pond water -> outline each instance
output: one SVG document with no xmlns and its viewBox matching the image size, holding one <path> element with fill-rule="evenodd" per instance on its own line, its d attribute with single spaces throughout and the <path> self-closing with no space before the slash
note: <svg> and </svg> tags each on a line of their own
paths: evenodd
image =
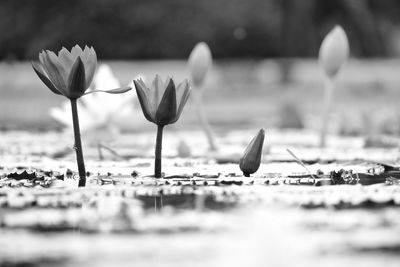
<svg viewBox="0 0 400 267">
<path fill-rule="evenodd" d="M 325 149 L 316 149 L 316 132 L 268 130 L 262 164 L 258 172 L 249 178 L 243 177 L 237 163 L 245 146 L 256 130 L 238 130 L 219 135 L 221 147 L 219 153 L 210 153 L 205 149 L 195 149 L 191 158 L 176 158 L 179 135 L 192 137 L 187 140 L 189 147 L 206 148 L 206 141 L 200 132 L 166 132 L 163 165 L 164 179 L 152 179 L 153 134 L 123 134 L 117 141 L 108 145 L 120 155 L 104 152 L 104 160 L 99 160 L 97 146 L 88 144 L 84 148 L 89 175 L 87 187 L 77 189 L 74 154 L 65 149 L 71 138 L 67 133 L 48 132 L 44 133 L 1 132 L 0 157 L 0 266 L 9 266 L 137 266 L 331 266 L 335 265 L 376 266 L 398 266 L 400 261 L 400 191 L 397 168 L 398 147 L 366 147 L 364 137 L 330 137 L 330 146 Z M 329 172 L 342 170 L 351 171 L 350 175 L 358 180 L 334 186 Z M 307 166 L 311 173 L 319 175 L 313 178 L 285 149 L 290 148 Z"/>
</svg>

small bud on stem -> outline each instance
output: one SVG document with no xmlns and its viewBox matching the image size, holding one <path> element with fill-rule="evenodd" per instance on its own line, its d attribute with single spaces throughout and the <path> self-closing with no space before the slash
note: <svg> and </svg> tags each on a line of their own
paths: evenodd
<svg viewBox="0 0 400 267">
<path fill-rule="evenodd" d="M 333 93 L 335 89 L 335 84 L 336 78 L 340 70 L 347 60 L 349 53 L 349 47 L 348 40 L 346 34 L 343 29 L 339 26 L 335 26 L 333 30 L 325 37 L 321 45 L 319 53 L 319 59 L 321 66 L 324 71 L 326 77 L 325 80 L 325 96 L 324 96 L 322 121 L 320 135 L 320 147 L 322 148 L 326 146 L 326 139 L 327 127 L 332 99 Z"/>
<path fill-rule="evenodd" d="M 256 136 L 253 138 L 247 147 L 242 158 L 240 160 L 239 166 L 242 171 L 244 176 L 247 177 L 256 172 L 260 166 L 263 146 L 264 139 L 265 133 L 264 129 L 260 129 Z"/>
</svg>

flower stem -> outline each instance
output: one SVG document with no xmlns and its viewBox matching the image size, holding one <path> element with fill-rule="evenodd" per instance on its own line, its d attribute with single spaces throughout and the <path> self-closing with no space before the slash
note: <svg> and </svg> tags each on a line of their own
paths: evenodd
<svg viewBox="0 0 400 267">
<path fill-rule="evenodd" d="M 194 96 L 196 105 L 197 113 L 202 126 L 207 138 L 209 145 L 211 151 L 217 151 L 217 148 L 214 135 L 208 121 L 207 117 L 203 108 L 201 88 L 197 88 L 199 89 L 198 91 L 200 92 L 194 92 Z"/>
<path fill-rule="evenodd" d="M 329 77 L 326 77 L 325 84 L 325 92 L 323 106 L 324 104 L 323 109 L 322 122 L 320 136 L 320 147 L 323 148 L 326 146 L 326 136 L 329 117 L 330 108 L 331 108 L 332 97 L 335 85 L 334 83 L 334 79 Z"/>
<path fill-rule="evenodd" d="M 74 148 L 76 152 L 77 163 L 78 167 L 79 177 L 79 187 L 84 187 L 86 183 L 86 174 L 83 155 L 80 132 L 78 113 L 77 104 L 77 99 L 71 99 L 72 117 L 73 123 L 75 144 Z"/>
<path fill-rule="evenodd" d="M 162 176 L 161 172 L 161 168 L 162 146 L 162 138 L 164 125 L 158 125 L 157 128 L 156 148 L 155 151 L 155 178 L 161 178 Z"/>
</svg>

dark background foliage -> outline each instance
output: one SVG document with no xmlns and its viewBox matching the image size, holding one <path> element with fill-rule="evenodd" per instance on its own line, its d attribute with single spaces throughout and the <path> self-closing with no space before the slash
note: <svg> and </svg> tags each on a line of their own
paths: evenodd
<svg viewBox="0 0 400 267">
<path fill-rule="evenodd" d="M 62 46 L 70 47 L 76 43 L 93 45 L 103 59 L 186 58 L 197 41 L 206 41 L 210 46 L 216 58 L 244 57 L 248 58 L 267 57 L 307 57 L 316 55 L 323 36 L 336 24 L 341 24 L 349 35 L 353 55 L 369 57 L 394 55 L 393 37 L 397 32 L 398 16 L 400 9 L 400 2 L 395 0 L 268 0 L 200 0 L 194 1 L 180 0 L 30 0 L 1 0 L 0 5 L 0 59 L 21 60 L 34 58 L 41 49 L 58 49 Z"/>
</svg>

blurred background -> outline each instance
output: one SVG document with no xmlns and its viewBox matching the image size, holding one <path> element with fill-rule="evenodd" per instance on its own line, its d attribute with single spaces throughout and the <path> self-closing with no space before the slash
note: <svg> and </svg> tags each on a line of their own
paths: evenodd
<svg viewBox="0 0 400 267">
<path fill-rule="evenodd" d="M 340 75 L 337 89 L 335 93 L 334 115 L 330 124 L 331 132 L 343 134 L 365 134 L 377 132 L 397 135 L 400 131 L 400 113 L 397 102 L 400 97 L 400 62 L 397 58 L 400 54 L 400 2 L 393 0 L 267 0 L 215 0 L 211 1 L 159 0 L 57 0 L 1 0 L 0 5 L 0 109 L 0 128 L 4 130 L 16 129 L 55 130 L 63 127 L 49 116 L 48 109 L 60 105 L 63 99 L 50 93 L 35 75 L 28 62 L 36 59 L 42 48 L 57 51 L 63 46 L 70 48 L 76 44 L 94 46 L 100 61 L 109 64 L 122 85 L 128 84 L 136 75 L 142 74 L 150 80 L 158 72 L 164 77 L 171 74 L 179 80 L 188 77 L 186 61 L 196 42 L 204 41 L 210 46 L 214 59 L 214 66 L 207 80 L 205 91 L 205 107 L 214 126 L 243 127 L 250 125 L 284 128 L 318 128 L 323 92 L 323 76 L 316 59 L 322 39 L 337 23 L 343 27 L 349 38 L 352 58 Z M 194 127 L 197 123 L 194 109 L 189 105 L 177 128 Z M 145 124 L 132 120 L 131 124 L 125 123 L 124 130 L 138 130 Z"/>
<path fill-rule="evenodd" d="M 62 45 L 70 47 L 76 44 L 94 45 L 102 59 L 157 59 L 186 58 L 195 44 L 200 41 L 208 42 L 215 58 L 311 57 L 315 57 L 322 39 L 334 24 L 342 24 L 349 36 L 353 55 L 360 57 L 387 57 L 400 55 L 400 47 L 398 41 L 400 37 L 398 12 L 400 8 L 400 1 L 392 0 L 381 1 L 377 0 L 250 0 L 246 1 L 236 0 L 196 1 L 174 0 L 165 1 L 159 0 L 148 1 L 144 0 L 18 0 L 2 0 L 0 4 L 0 58 L 4 60 L 20 60 L 33 59 L 41 49 L 58 50 Z"/>
</svg>

